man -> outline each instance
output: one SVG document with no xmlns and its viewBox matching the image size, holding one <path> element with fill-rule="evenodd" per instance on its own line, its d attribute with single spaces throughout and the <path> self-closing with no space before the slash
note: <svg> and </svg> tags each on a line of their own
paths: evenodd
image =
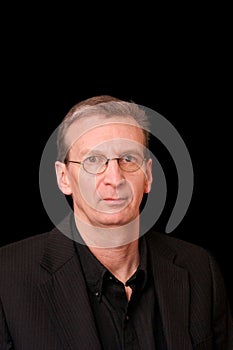
<svg viewBox="0 0 233 350">
<path fill-rule="evenodd" d="M 144 195 L 150 192 L 152 183 L 152 160 L 148 151 L 148 125 L 145 112 L 134 103 L 122 101 L 110 96 L 98 96 L 86 100 L 74 106 L 65 117 L 58 131 L 58 157 L 55 166 L 58 187 L 64 195 L 72 198 L 72 211 L 60 225 L 49 232 L 0 248 L 0 350 L 64 349 L 97 350 L 143 349 L 176 350 L 206 349 L 233 350 L 233 325 L 223 280 L 215 261 L 203 248 L 151 230 L 144 234 L 140 226 L 140 207 Z"/>
</svg>

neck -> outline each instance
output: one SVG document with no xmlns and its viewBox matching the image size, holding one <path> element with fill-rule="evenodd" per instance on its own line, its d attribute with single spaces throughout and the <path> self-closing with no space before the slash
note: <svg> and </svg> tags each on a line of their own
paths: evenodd
<svg viewBox="0 0 233 350">
<path fill-rule="evenodd" d="M 109 249 L 114 248 L 125 249 L 121 248 L 128 245 L 139 238 L 139 216 L 131 222 L 125 225 L 113 227 L 100 227 L 92 225 L 83 221 L 79 219 L 77 215 L 75 215 L 75 222 L 78 230 L 82 238 L 88 247 L 97 248 L 107 248 Z M 118 251 L 118 249 L 115 250 Z"/>
<path fill-rule="evenodd" d="M 100 262 L 117 278 L 124 283 L 128 280 L 137 269 L 139 262 L 139 252 L 138 248 L 139 230 L 139 220 L 138 218 L 126 225 L 112 228 L 106 227 L 98 227 L 85 223 L 75 216 L 76 225 L 81 236 L 85 243 Z"/>
<path fill-rule="evenodd" d="M 123 246 L 112 248 L 103 248 L 89 247 L 90 250 L 103 265 L 119 280 L 124 283 L 131 277 L 136 270 L 139 264 L 139 258 L 138 239 L 132 242 Z"/>
</svg>

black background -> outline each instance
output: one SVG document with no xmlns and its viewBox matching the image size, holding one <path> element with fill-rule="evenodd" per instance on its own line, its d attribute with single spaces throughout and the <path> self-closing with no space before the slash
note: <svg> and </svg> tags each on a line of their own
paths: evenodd
<svg viewBox="0 0 233 350">
<path fill-rule="evenodd" d="M 210 250 L 217 259 L 227 285 L 231 304 L 233 304 L 231 230 L 230 164 L 232 159 L 229 131 L 232 109 L 230 105 L 230 93 L 232 89 L 230 78 L 230 53 L 227 14 L 227 10 L 211 9 L 183 9 L 187 14 L 175 16 L 172 9 L 162 10 L 163 21 L 157 12 L 152 12 L 147 8 L 142 12 L 138 9 L 137 16 L 129 17 L 117 8 L 114 16 L 110 15 L 96 18 L 85 17 L 83 25 L 78 22 L 84 10 L 72 15 L 72 10 L 66 17 L 61 8 L 59 13 L 46 9 L 29 9 L 30 15 L 23 17 L 17 16 L 17 9 L 9 16 L 10 20 L 4 29 L 2 39 L 2 117 L 2 219 L 1 246 L 53 228 L 41 201 L 39 186 L 39 169 L 41 156 L 47 140 L 71 107 L 82 99 L 101 94 L 107 94 L 133 101 L 153 109 L 169 120 L 181 135 L 189 151 L 194 166 L 194 188 L 192 200 L 184 219 L 171 235 L 196 243 Z M 164 212 L 158 223 L 158 228 L 163 230 L 174 202 L 175 194 L 172 188 L 172 177 L 175 173 L 168 161 L 162 165 L 169 182 L 169 195 Z"/>
</svg>

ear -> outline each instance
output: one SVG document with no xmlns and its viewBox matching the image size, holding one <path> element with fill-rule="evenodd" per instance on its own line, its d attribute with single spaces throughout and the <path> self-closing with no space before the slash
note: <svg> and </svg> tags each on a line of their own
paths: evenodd
<svg viewBox="0 0 233 350">
<path fill-rule="evenodd" d="M 145 174 L 145 178 L 144 193 L 148 193 L 150 192 L 153 179 L 152 174 L 152 159 L 148 159 L 150 160 L 147 160 L 146 165 Z"/>
<path fill-rule="evenodd" d="M 59 161 L 56 161 L 55 164 L 55 168 L 57 180 L 57 183 L 59 188 L 65 195 L 69 195 L 72 193 L 69 180 L 67 167 L 66 166 L 65 164 Z"/>
</svg>

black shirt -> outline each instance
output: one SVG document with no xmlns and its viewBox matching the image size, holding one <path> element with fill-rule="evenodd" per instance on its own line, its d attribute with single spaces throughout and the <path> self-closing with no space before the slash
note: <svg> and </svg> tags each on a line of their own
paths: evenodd
<svg viewBox="0 0 233 350">
<path fill-rule="evenodd" d="M 146 241 L 143 235 L 139 241 L 140 263 L 136 272 L 129 279 L 125 285 L 132 287 L 132 293 L 129 303 L 127 300 L 124 284 L 113 275 L 108 270 L 92 253 L 86 245 L 77 243 L 75 244 L 82 267 L 93 312 L 100 341 L 104 350 L 139 350 L 166 350 L 165 341 L 162 326 L 152 275 L 149 267 Z"/>
</svg>

